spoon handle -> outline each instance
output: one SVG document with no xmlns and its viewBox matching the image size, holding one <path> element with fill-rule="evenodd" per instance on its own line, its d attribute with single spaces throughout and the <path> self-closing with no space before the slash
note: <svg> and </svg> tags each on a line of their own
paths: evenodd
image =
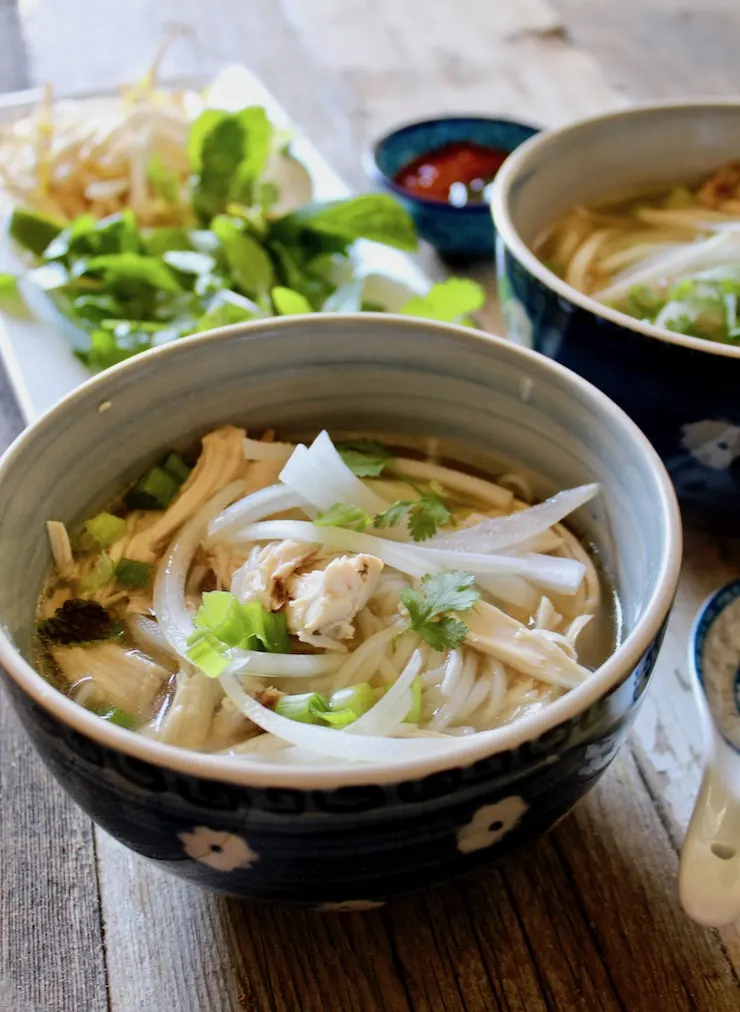
<svg viewBox="0 0 740 1012">
<path fill-rule="evenodd" d="M 692 919 L 708 927 L 721 927 L 740 918 L 740 781 L 740 755 L 734 753 L 724 741 L 716 739 L 705 770 L 701 790 L 697 799 L 682 850 L 679 874 L 679 894 L 683 908 Z"/>
</svg>

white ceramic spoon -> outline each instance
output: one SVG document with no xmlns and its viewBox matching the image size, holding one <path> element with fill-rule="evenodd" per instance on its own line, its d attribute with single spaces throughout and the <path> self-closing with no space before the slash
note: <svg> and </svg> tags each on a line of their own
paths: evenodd
<svg viewBox="0 0 740 1012">
<path fill-rule="evenodd" d="M 740 579 L 714 593 L 701 609 L 690 638 L 689 664 L 694 676 L 694 688 L 702 718 L 705 746 L 705 766 L 702 784 L 683 845 L 679 875 L 679 894 L 684 909 L 691 918 L 705 926 L 719 927 L 740 919 Z"/>
</svg>

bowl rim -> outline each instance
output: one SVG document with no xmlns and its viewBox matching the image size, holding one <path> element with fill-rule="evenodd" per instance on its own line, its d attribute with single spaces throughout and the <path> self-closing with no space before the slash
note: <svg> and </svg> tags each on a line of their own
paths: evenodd
<svg viewBox="0 0 740 1012">
<path fill-rule="evenodd" d="M 602 304 L 571 286 L 547 268 L 523 240 L 515 227 L 509 210 L 511 190 L 517 179 L 527 171 L 529 161 L 533 154 L 557 141 L 561 137 L 571 135 L 575 137 L 582 130 L 598 122 L 611 122 L 621 119 L 683 109 L 708 110 L 722 107 L 740 109 L 740 99 L 718 96 L 700 96 L 689 99 L 671 99 L 639 103 L 611 111 L 580 118 L 563 126 L 535 135 L 516 148 L 504 162 L 494 179 L 489 200 L 489 206 L 500 240 L 519 261 L 537 280 L 563 298 L 583 309 L 614 324 L 666 343 L 722 357 L 740 358 L 740 346 L 675 333 L 634 318 Z"/>
<path fill-rule="evenodd" d="M 532 137 L 542 132 L 544 128 L 505 116 L 488 116 L 477 114 L 454 113 L 405 122 L 385 132 L 364 151 L 362 158 L 363 167 L 369 178 L 379 181 L 389 190 L 408 201 L 446 213 L 458 214 L 463 213 L 479 215 L 483 212 L 490 214 L 489 202 L 484 201 L 459 207 L 439 198 L 427 197 L 415 194 L 397 184 L 378 164 L 378 155 L 382 147 L 393 137 L 442 122 L 475 122 L 519 127 L 531 132 Z M 502 166 L 520 146 L 528 141 L 525 140 L 510 150 Z"/>
<path fill-rule="evenodd" d="M 274 787 L 331 790 L 350 785 L 393 783 L 419 778 L 450 768 L 464 767 L 537 738 L 556 725 L 571 720 L 624 681 L 653 642 L 669 612 L 681 571 L 682 529 L 678 504 L 668 473 L 648 439 L 626 413 L 588 381 L 542 355 L 485 332 L 449 324 L 384 313 L 316 314 L 315 326 L 341 328 L 365 319 L 373 327 L 393 326 L 411 330 L 433 330 L 448 341 L 495 351 L 497 347 L 526 366 L 554 376 L 570 385 L 574 393 L 627 430 L 648 462 L 657 486 L 656 506 L 664 517 L 663 544 L 654 591 L 633 631 L 590 679 L 538 712 L 501 728 L 460 739 L 459 746 L 436 756 L 395 763 L 291 767 L 266 763 L 245 766 L 244 758 L 206 754 L 154 741 L 101 720 L 48 683 L 12 644 L 4 627 L 0 624 L 0 663 L 23 692 L 67 726 L 103 745 L 158 767 L 196 777 L 248 787 Z M 105 403 L 110 383 L 120 375 L 163 367 L 185 344 L 174 342 L 138 355 L 86 381 L 60 401 L 16 438 L 0 459 L 0 473 L 25 451 L 26 443 L 56 431 L 57 417 L 75 408 L 75 402 L 92 394 Z M 288 332 L 306 325 L 306 317 L 292 316 L 236 324 L 184 339 L 188 346 L 197 341 L 212 354 L 236 337 L 255 337 L 267 331 Z"/>
</svg>

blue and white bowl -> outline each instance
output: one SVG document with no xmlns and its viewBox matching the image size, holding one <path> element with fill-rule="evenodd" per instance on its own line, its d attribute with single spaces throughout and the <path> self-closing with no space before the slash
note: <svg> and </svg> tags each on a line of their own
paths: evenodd
<svg viewBox="0 0 740 1012">
<path fill-rule="evenodd" d="M 366 159 L 367 174 L 381 186 L 395 196 L 413 218 L 420 237 L 431 244 L 443 257 L 465 259 L 489 259 L 493 256 L 495 235 L 488 206 L 485 202 L 457 207 L 446 201 L 417 195 L 397 185 L 394 180 L 399 171 L 421 156 L 460 141 L 466 141 L 508 152 L 512 151 L 538 132 L 536 128 L 516 121 L 475 116 L 445 116 L 401 126 L 390 132 L 377 141 Z"/>
<path fill-rule="evenodd" d="M 678 511 L 670 482 L 655 453 L 633 423 L 599 391 L 546 358 L 470 330 L 388 315 L 285 317 L 229 328 L 146 353 L 84 384 L 19 437 L 0 463 L 0 655 L 11 700 L 33 743 L 62 786 L 98 824 L 133 850 L 203 887 L 257 899 L 336 908 L 372 905 L 500 858 L 550 827 L 595 783 L 624 739 L 654 665 L 678 577 L 681 549 Z M 37 597 L 51 561 L 43 526 L 48 517 L 72 523 L 104 504 L 110 492 L 169 446 L 181 446 L 224 420 L 291 430 L 339 426 L 448 437 L 487 457 L 492 451 L 540 476 L 538 494 L 592 480 L 601 481 L 604 495 L 575 517 L 582 533 L 596 543 L 620 593 L 626 639 L 589 681 L 535 715 L 496 731 L 460 740 L 459 751 L 414 763 L 294 768 L 196 753 L 155 742 L 101 720 L 53 689 L 34 669 L 33 630 Z"/>
<path fill-rule="evenodd" d="M 627 195 L 702 178 L 726 162 L 740 158 L 740 101 L 716 99 L 662 103 L 635 107 L 588 119 L 534 138 L 507 159 L 496 178 L 490 202 L 498 233 L 498 271 L 508 336 L 551 357 L 589 379 L 629 413 L 648 436 L 668 468 L 685 511 L 707 523 L 736 523 L 740 502 L 740 347 L 674 334 L 607 308 L 559 279 L 531 252 L 531 244 L 546 225 L 577 205 L 591 205 L 621 194 Z"/>
</svg>

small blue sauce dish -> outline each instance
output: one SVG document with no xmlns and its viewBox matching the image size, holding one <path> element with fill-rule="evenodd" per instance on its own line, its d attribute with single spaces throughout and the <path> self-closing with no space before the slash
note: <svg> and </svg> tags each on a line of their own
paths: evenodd
<svg viewBox="0 0 740 1012">
<path fill-rule="evenodd" d="M 381 187 L 395 196 L 411 214 L 420 237 L 432 245 L 443 258 L 457 262 L 489 259 L 493 256 L 495 236 L 487 200 L 487 191 L 499 167 L 510 153 L 538 132 L 537 128 L 516 121 L 472 116 L 446 116 L 401 126 L 381 137 L 366 157 L 365 166 L 368 176 Z M 480 166 L 480 173 L 470 171 Z"/>
</svg>

